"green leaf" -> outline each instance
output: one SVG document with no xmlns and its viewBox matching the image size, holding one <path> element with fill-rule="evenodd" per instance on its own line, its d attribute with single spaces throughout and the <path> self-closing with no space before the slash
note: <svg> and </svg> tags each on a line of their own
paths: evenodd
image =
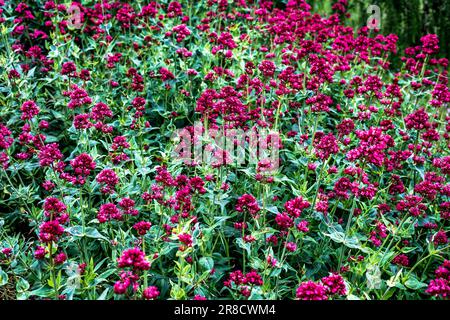
<svg viewBox="0 0 450 320">
<path fill-rule="evenodd" d="M 102 293 L 97 299 L 98 300 L 106 300 L 108 292 L 109 292 L 109 288 L 106 288 Z"/>
<path fill-rule="evenodd" d="M 44 286 L 30 292 L 30 296 L 47 297 L 51 296 L 53 294 L 53 290 L 52 290 L 49 288 Z"/>
<path fill-rule="evenodd" d="M 20 277 L 17 279 L 19 279 L 16 284 L 16 289 L 18 292 L 22 292 L 27 291 L 30 287 L 30 285 L 27 280 L 24 279 Z"/>
<path fill-rule="evenodd" d="M 170 293 L 170 297 L 176 300 L 180 300 L 185 298 L 186 294 L 185 292 L 178 284 L 174 283 L 171 281 L 172 284 Z"/>
<path fill-rule="evenodd" d="M 66 227 L 65 231 L 70 234 L 76 237 L 83 237 L 82 228 L 82 226 L 75 226 L 67 228 Z"/>
<path fill-rule="evenodd" d="M 251 247 L 250 243 L 248 243 L 244 242 L 242 238 L 238 238 L 237 240 L 236 238 L 236 242 L 239 247 L 246 250 L 249 257 L 250 255 L 251 257 Z"/>
<path fill-rule="evenodd" d="M 365 248 L 362 247 L 360 242 L 358 238 L 356 236 L 352 236 L 350 237 L 345 235 L 344 231 L 340 225 L 333 225 L 328 227 L 328 232 L 330 233 L 324 233 L 324 235 L 330 238 L 334 241 L 338 243 L 341 243 L 350 248 L 357 249 L 367 253 L 369 250 Z"/>
<path fill-rule="evenodd" d="M 367 284 L 368 289 L 380 289 L 381 287 L 382 281 L 381 276 L 381 272 L 380 268 L 376 265 L 371 265 L 373 266 L 368 266 L 366 274 Z"/>
<path fill-rule="evenodd" d="M 107 241 L 108 241 L 108 238 L 107 238 L 101 234 L 98 230 L 92 227 L 87 227 L 86 230 L 86 236 L 91 238 L 104 240 Z"/>
<path fill-rule="evenodd" d="M 108 238 L 107 238 L 100 233 L 96 228 L 90 227 L 86 227 L 85 230 L 84 234 L 82 226 L 72 226 L 74 227 L 67 228 L 65 231 L 70 234 L 76 237 L 82 237 L 86 236 L 86 237 L 108 241 Z"/>
</svg>

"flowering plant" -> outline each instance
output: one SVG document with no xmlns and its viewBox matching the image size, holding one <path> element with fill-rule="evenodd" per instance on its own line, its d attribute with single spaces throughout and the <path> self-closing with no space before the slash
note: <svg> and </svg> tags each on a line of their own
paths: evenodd
<svg viewBox="0 0 450 320">
<path fill-rule="evenodd" d="M 397 53 L 397 37 L 363 27 L 356 31 L 346 25 L 347 0 L 334 1 L 332 15 L 320 15 L 304 0 L 288 0 L 284 6 L 269 1 L 220 0 L 196 1 L 103 1 L 69 2 L 0 0 L 0 101 L 0 299 L 295 299 L 316 300 L 339 299 L 447 299 L 450 295 L 450 262 L 448 236 L 450 229 L 450 129 L 448 75 L 448 59 L 439 57 L 439 39 L 433 34 L 424 35 L 417 45 Z M 217 138 L 237 129 L 248 134 L 226 140 L 256 161 L 238 161 Z M 181 161 L 178 150 L 202 147 L 203 161 Z M 188 139 L 173 139 L 173 133 L 183 129 Z M 276 150 L 276 166 L 265 152 Z M 72 24 L 70 12 L 77 12 L 77 24 Z M 399 56 L 400 66 L 391 63 Z"/>
</svg>

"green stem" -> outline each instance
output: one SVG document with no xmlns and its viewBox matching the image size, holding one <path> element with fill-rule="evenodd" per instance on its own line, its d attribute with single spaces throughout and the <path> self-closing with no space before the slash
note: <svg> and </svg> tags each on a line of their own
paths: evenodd
<svg viewBox="0 0 450 320">
<path fill-rule="evenodd" d="M 345 243 L 348 233 L 350 229 L 351 221 L 353 217 L 354 211 L 356 204 L 356 199 L 354 195 L 353 197 L 352 206 L 351 211 L 348 218 L 344 235 L 344 238 L 343 242 Z M 342 246 L 340 252 L 338 268 L 338 270 L 340 270 L 342 266 L 343 257 L 345 249 L 344 246 Z"/>
<path fill-rule="evenodd" d="M 147 288 L 148 286 L 148 270 L 145 270 L 144 273 L 144 288 Z M 144 253 L 144 256 L 146 256 L 146 252 L 145 249 L 146 251 L 145 242 L 145 236 L 146 235 L 142 236 L 142 249 Z"/>
<path fill-rule="evenodd" d="M 53 258 L 52 249 L 53 251 L 53 242 L 50 242 L 49 247 L 49 256 L 50 268 L 52 280 L 55 296 L 55 300 L 59 300 L 59 294 L 58 287 L 56 281 L 55 266 Z"/>
</svg>

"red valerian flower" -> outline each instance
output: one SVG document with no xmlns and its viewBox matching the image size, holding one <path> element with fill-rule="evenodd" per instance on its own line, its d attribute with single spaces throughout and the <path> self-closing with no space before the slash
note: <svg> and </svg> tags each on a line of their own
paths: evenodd
<svg viewBox="0 0 450 320">
<path fill-rule="evenodd" d="M 107 203 L 100 206 L 97 216 L 97 218 L 100 223 L 104 223 L 108 221 L 115 220 L 122 220 L 122 214 L 114 203 Z"/>
<path fill-rule="evenodd" d="M 267 60 L 263 60 L 258 67 L 258 69 L 262 72 L 265 77 L 271 77 L 273 76 L 276 69 L 276 68 L 275 64 L 271 61 Z"/>
<path fill-rule="evenodd" d="M 39 162 L 40 166 L 49 166 L 54 163 L 54 162 L 62 159 L 63 157 L 62 153 L 60 152 L 58 143 L 52 143 L 41 147 L 38 154 Z"/>
<path fill-rule="evenodd" d="M 329 298 L 326 294 L 327 290 L 326 287 L 319 283 L 316 283 L 312 281 L 308 281 L 300 284 L 296 291 L 296 297 L 301 300 L 326 300 Z"/>
<path fill-rule="evenodd" d="M 339 295 L 343 296 L 347 294 L 347 290 L 342 276 L 338 274 L 331 274 L 330 276 L 324 277 L 320 280 L 326 288 L 327 290 L 327 294 L 330 295 Z"/>
<path fill-rule="evenodd" d="M 113 114 L 111 110 L 105 103 L 100 102 L 96 104 L 95 104 L 91 111 L 90 115 L 92 118 L 93 119 L 98 121 L 102 121 L 106 118 L 110 118 L 113 117 Z"/>
<path fill-rule="evenodd" d="M 74 62 L 68 61 L 70 62 L 67 62 L 63 63 L 61 71 L 62 76 L 63 75 L 67 75 L 70 77 L 76 77 L 76 66 Z"/>
<path fill-rule="evenodd" d="M 58 238 L 63 234 L 64 230 L 64 229 L 60 224 L 58 220 L 53 220 L 51 221 L 44 222 L 40 225 L 39 230 L 39 237 L 40 241 L 45 243 L 56 242 L 60 239 Z"/>
<path fill-rule="evenodd" d="M 400 255 L 395 256 L 391 263 L 393 263 L 400 266 L 408 267 L 409 265 L 409 259 L 407 255 L 403 254 L 398 254 Z"/>
<path fill-rule="evenodd" d="M 12 253 L 12 249 L 8 247 L 6 248 L 2 248 L 4 249 L 0 250 L 0 252 L 6 256 L 6 257 L 10 257 Z"/>
<path fill-rule="evenodd" d="M 411 129 L 422 130 L 427 129 L 431 127 L 431 123 L 429 121 L 429 117 L 427 113 L 424 108 L 421 108 L 416 111 L 412 113 L 407 115 L 404 120 L 406 125 L 407 129 Z"/>
<path fill-rule="evenodd" d="M 92 103 L 92 100 L 84 89 L 77 86 L 78 85 L 73 85 L 71 91 L 65 92 L 64 93 L 65 96 L 69 96 L 71 100 L 70 101 L 67 106 L 69 109 L 73 109 L 78 108 L 84 105 L 88 105 Z"/>
<path fill-rule="evenodd" d="M 58 199 L 53 197 L 49 197 L 45 199 L 44 206 L 44 212 L 45 216 L 50 218 L 50 220 L 54 220 L 55 219 L 59 221 L 59 223 L 64 224 L 68 222 L 69 220 L 69 216 L 66 211 L 66 205 Z"/>
<path fill-rule="evenodd" d="M 287 250 L 287 251 L 291 252 L 295 252 L 297 250 L 297 246 L 296 243 L 292 242 L 287 242 L 285 245 L 285 246 Z"/>
<path fill-rule="evenodd" d="M 248 212 L 253 216 L 257 214 L 260 210 L 260 208 L 257 202 L 255 197 L 250 194 L 243 194 L 238 200 L 235 209 L 239 212 L 243 212 L 247 211 Z"/>
<path fill-rule="evenodd" d="M 178 239 L 183 243 L 188 246 L 191 246 L 192 244 L 192 236 L 190 234 L 184 233 L 178 235 Z"/>
<path fill-rule="evenodd" d="M 448 238 L 445 231 L 443 230 L 439 230 L 433 237 L 433 242 L 436 246 L 439 245 L 447 244 L 448 242 Z"/>
<path fill-rule="evenodd" d="M 54 258 L 54 261 L 56 265 L 60 265 L 64 263 L 67 259 L 67 257 L 65 253 L 63 252 L 59 252 L 61 253 L 56 254 Z"/>
<path fill-rule="evenodd" d="M 439 279 L 435 279 L 431 280 L 426 291 L 428 294 L 436 296 L 440 296 L 444 298 L 446 298 L 450 297 L 450 283 L 447 279 L 437 278 Z"/>
<path fill-rule="evenodd" d="M 284 229 L 288 229 L 292 227 L 294 224 L 294 222 L 292 218 L 285 212 L 281 213 L 278 213 L 275 218 L 275 221 L 280 228 Z"/>
<path fill-rule="evenodd" d="M 286 202 L 284 206 L 285 209 L 288 214 L 293 217 L 296 218 L 300 217 L 301 214 L 303 210 L 310 207 L 310 203 L 302 198 L 303 197 L 299 196 Z"/>
<path fill-rule="evenodd" d="M 162 81 L 166 81 L 170 80 L 175 79 L 175 77 L 172 72 L 170 72 L 167 68 L 161 67 L 159 71 L 159 72 L 161 76 Z"/>
<path fill-rule="evenodd" d="M 125 294 L 127 291 L 130 286 L 133 292 L 136 292 L 139 286 L 138 279 L 139 281 L 139 276 L 136 274 L 130 271 L 121 271 L 119 275 L 121 279 L 114 284 L 114 292 L 117 294 Z"/>
<path fill-rule="evenodd" d="M 12 133 L 6 126 L 1 123 L 0 124 L 0 148 L 3 149 L 8 149 L 13 143 L 14 139 L 11 137 L 10 136 Z"/>
<path fill-rule="evenodd" d="M 139 211 L 134 208 L 135 204 L 135 201 L 129 198 L 124 198 L 118 203 L 121 208 L 122 208 L 122 212 L 129 215 L 136 216 L 139 214 Z"/>
<path fill-rule="evenodd" d="M 182 42 L 185 38 L 191 34 L 191 32 L 188 27 L 184 24 L 183 24 L 172 27 L 172 32 L 176 33 L 176 41 L 178 42 Z"/>
<path fill-rule="evenodd" d="M 377 166 L 382 166 L 384 161 L 386 157 L 385 152 L 389 147 L 393 147 L 395 144 L 393 138 L 389 135 L 384 134 L 381 128 L 370 127 L 370 129 L 365 131 L 359 130 L 356 131 L 356 134 L 359 140 L 359 145 L 354 149 L 350 150 L 347 154 L 347 160 L 354 161 L 358 159 L 363 159 Z"/>
<path fill-rule="evenodd" d="M 316 154 L 320 159 L 324 160 L 328 159 L 331 155 L 339 153 L 339 149 L 338 145 L 337 140 L 333 134 L 331 133 L 330 133 L 326 135 L 322 135 L 319 139 L 318 142 L 315 146 Z"/>
<path fill-rule="evenodd" d="M 439 40 L 436 34 L 428 34 L 420 38 L 421 43 L 422 41 L 422 50 L 425 54 L 429 54 L 430 55 L 435 54 L 439 52 Z"/>
<path fill-rule="evenodd" d="M 442 265 L 439 266 L 435 271 L 436 279 L 431 280 L 426 291 L 429 295 L 440 296 L 444 298 L 450 298 L 450 260 L 445 260 Z"/>
<path fill-rule="evenodd" d="M 74 127 L 79 130 L 86 129 L 87 129 L 93 126 L 94 125 L 90 122 L 90 118 L 89 114 L 79 114 L 75 116 L 73 122 Z"/>
<path fill-rule="evenodd" d="M 245 274 L 245 278 L 243 282 L 245 284 L 249 284 L 258 286 L 262 286 L 263 285 L 263 281 L 261 275 L 260 275 L 254 270 L 251 271 Z"/>
<path fill-rule="evenodd" d="M 143 235 L 142 236 L 146 234 L 149 229 L 150 231 L 151 226 L 151 223 L 146 221 L 141 221 L 133 225 L 133 228 L 137 231 L 139 235 Z"/>
<path fill-rule="evenodd" d="M 96 169 L 96 164 L 93 160 L 91 156 L 85 153 L 82 153 L 73 159 L 70 163 L 74 171 L 74 172 L 79 178 L 78 180 L 80 184 L 84 184 L 84 177 L 88 176 L 92 170 Z"/>
<path fill-rule="evenodd" d="M 147 300 L 156 299 L 160 294 L 159 289 L 155 286 L 151 286 L 149 287 L 144 289 L 143 292 L 143 298 Z"/>
<path fill-rule="evenodd" d="M 45 256 L 46 252 L 46 248 L 41 246 L 38 246 L 35 250 L 33 254 L 34 256 L 37 260 L 42 260 Z"/>
<path fill-rule="evenodd" d="M 119 179 L 117 175 L 113 170 L 109 169 L 104 169 L 97 175 L 96 179 L 98 183 L 104 184 L 106 185 L 101 188 L 102 193 L 114 193 L 115 189 L 115 186 L 119 183 Z"/>
</svg>

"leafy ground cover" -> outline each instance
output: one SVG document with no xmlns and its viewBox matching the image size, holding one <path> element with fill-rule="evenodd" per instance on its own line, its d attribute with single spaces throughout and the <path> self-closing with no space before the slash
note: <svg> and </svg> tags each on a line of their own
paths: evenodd
<svg viewBox="0 0 450 320">
<path fill-rule="evenodd" d="M 320 16 L 303 0 L 274 5 L 271 1 L 218 0 L 200 1 L 0 1 L 1 40 L 0 45 L 0 299 L 445 299 L 450 295 L 450 269 L 448 235 L 450 227 L 450 131 L 448 75 L 448 59 L 439 55 L 439 39 L 433 34 L 424 35 L 416 45 L 397 53 L 397 37 L 363 27 L 357 30 L 346 26 L 346 0 L 335 1 L 332 15 Z M 266 150 L 278 150 L 276 164 L 261 151 L 254 153 L 258 161 L 239 162 L 208 134 L 210 130 L 243 130 L 266 140 Z M 205 148 L 203 161 L 180 159 L 180 140 L 173 135 L 181 129 L 193 134 L 187 144 Z M 248 135 L 234 144 L 243 143 L 245 156 L 256 150 Z M 390 66 L 392 57 L 401 57 L 401 69 Z M 266 137 L 260 133 L 269 129 L 274 135 Z M 200 122 L 200 136 L 194 135 Z"/>
</svg>

